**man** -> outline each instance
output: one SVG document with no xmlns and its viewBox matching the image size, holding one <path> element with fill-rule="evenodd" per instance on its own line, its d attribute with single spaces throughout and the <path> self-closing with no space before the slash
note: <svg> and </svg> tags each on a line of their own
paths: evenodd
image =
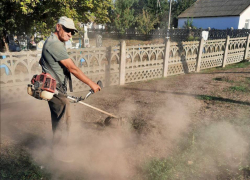
<svg viewBox="0 0 250 180">
<path fill-rule="evenodd" d="M 52 126 L 53 133 L 54 137 L 54 143 L 59 143 L 62 137 L 62 133 L 69 131 L 70 123 L 69 102 L 65 95 L 67 90 L 67 83 L 68 78 L 71 81 L 70 73 L 87 85 L 95 92 L 99 91 L 101 89 L 100 86 L 95 83 L 88 78 L 74 63 L 69 57 L 66 50 L 64 43 L 70 39 L 74 35 L 77 30 L 72 19 L 62 16 L 57 22 L 55 32 L 50 35 L 43 46 L 42 55 L 40 62 L 44 72 L 51 74 L 55 78 L 57 82 L 57 87 L 59 94 L 54 96 L 48 103 L 51 112 Z"/>
</svg>

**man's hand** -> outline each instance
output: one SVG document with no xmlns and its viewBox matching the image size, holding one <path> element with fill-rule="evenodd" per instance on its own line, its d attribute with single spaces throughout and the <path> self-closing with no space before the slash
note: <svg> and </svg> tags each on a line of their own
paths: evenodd
<svg viewBox="0 0 250 180">
<path fill-rule="evenodd" d="M 97 84 L 93 82 L 90 84 L 89 85 L 90 87 L 94 92 L 95 93 L 101 90 L 101 87 Z"/>
</svg>

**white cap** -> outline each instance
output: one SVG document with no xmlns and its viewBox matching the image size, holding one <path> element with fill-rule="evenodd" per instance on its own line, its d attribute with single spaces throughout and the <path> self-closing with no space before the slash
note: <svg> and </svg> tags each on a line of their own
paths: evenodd
<svg viewBox="0 0 250 180">
<path fill-rule="evenodd" d="M 60 17 L 57 24 L 60 24 L 69 29 L 72 29 L 76 31 L 77 33 L 78 31 L 75 27 L 74 23 L 72 19 L 65 17 L 67 16 L 63 16 L 61 17 Z"/>
</svg>

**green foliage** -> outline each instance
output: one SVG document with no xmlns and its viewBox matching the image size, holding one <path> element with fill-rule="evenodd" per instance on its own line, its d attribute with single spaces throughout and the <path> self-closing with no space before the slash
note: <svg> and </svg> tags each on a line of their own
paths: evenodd
<svg viewBox="0 0 250 180">
<path fill-rule="evenodd" d="M 177 27 L 178 21 L 177 17 L 188 8 L 193 5 L 196 1 L 197 0 L 175 0 L 177 1 L 172 1 L 172 15 L 173 23 L 174 27 Z"/>
<path fill-rule="evenodd" d="M 145 10 L 149 12 L 150 14 L 157 15 L 161 13 L 161 7 L 159 7 L 158 0 L 146 0 L 145 3 L 145 7 L 144 5 Z M 161 0 L 160 3 L 161 4 L 163 3 L 161 2 L 165 2 Z"/>
<path fill-rule="evenodd" d="M 150 31 L 154 29 L 154 25 L 155 25 L 159 22 L 158 17 L 156 17 L 152 14 L 148 13 L 148 12 L 143 10 L 143 13 L 137 16 L 136 20 L 138 27 L 139 32 L 143 33 L 141 34 L 146 34 Z"/>
<path fill-rule="evenodd" d="M 145 10 L 151 14 L 156 15 L 157 15 L 161 13 L 162 13 L 162 7 L 163 3 L 168 2 L 165 0 L 159 0 L 160 1 L 160 5 L 159 7 L 158 0 L 140 0 L 136 0 L 133 5 L 132 7 L 135 11 L 135 14 L 136 16 L 143 13 L 143 10 Z"/>
<path fill-rule="evenodd" d="M 135 22 L 134 11 L 132 8 L 133 3 L 134 5 L 135 0 L 116 0 L 115 2 L 114 19 L 114 24 L 117 30 L 124 34 L 127 28 L 128 30 Z"/>
<path fill-rule="evenodd" d="M 155 24 L 154 27 L 158 27 L 165 28 L 167 27 L 168 18 L 169 10 L 169 4 L 168 0 L 139 0 L 133 4 L 133 8 L 135 11 L 135 16 L 138 17 L 138 16 L 143 14 L 143 11 L 147 11 L 148 13 L 152 15 L 159 20 L 159 23 Z"/>
<path fill-rule="evenodd" d="M 144 9 L 151 14 L 155 15 L 159 20 L 160 23 L 157 26 L 162 28 L 166 28 L 168 23 L 169 15 L 170 4 L 169 0 L 159 0 L 160 4 L 160 6 L 159 7 L 158 0 L 138 0 L 138 3 L 135 3 L 133 7 L 135 10 L 136 16 L 140 14 L 142 14 L 142 10 Z M 171 22 L 173 22 L 174 27 L 178 27 L 177 26 L 178 18 L 177 20 L 178 15 L 179 15 L 193 4 L 196 0 L 172 0 L 171 20 Z"/>
<path fill-rule="evenodd" d="M 0 179 L 51 179 L 51 175 L 43 169 L 42 169 L 32 161 L 29 154 L 23 149 L 22 149 L 15 147 L 10 147 L 3 149 L 2 147 L 1 151 L 0 172 Z"/>
<path fill-rule="evenodd" d="M 189 19 L 191 18 L 188 18 L 187 21 L 184 22 L 183 28 L 187 29 L 192 28 L 192 29 L 196 29 L 196 28 L 193 24 L 193 18 Z"/>
<path fill-rule="evenodd" d="M 47 1 L 43 0 L 4 0 L 0 2 L 0 35 L 2 38 L 4 34 L 10 33 L 18 35 L 24 33 L 29 34 L 33 34 L 34 32 L 38 32 L 46 36 L 52 31 L 54 31 L 54 28 L 57 21 L 61 16 L 66 16 L 72 18 L 78 27 L 79 22 L 87 23 L 85 22 L 93 21 L 97 23 L 105 23 L 110 21 L 108 14 L 108 9 L 112 7 L 111 0 L 94 0 L 96 1 L 88 0 L 51 0 Z"/>
<path fill-rule="evenodd" d="M 163 0 L 162 2 L 161 0 L 161 14 L 160 12 L 159 17 L 160 25 L 159 23 L 160 28 L 166 28 L 168 27 L 169 15 L 170 6 L 168 5 L 170 5 L 168 1 L 167 0 Z M 171 14 L 174 12 L 171 10 L 172 11 Z M 172 20 L 171 21 L 172 23 Z"/>
<path fill-rule="evenodd" d="M 189 35 L 187 39 L 187 41 L 196 41 L 200 40 L 200 37 L 195 37 L 191 35 Z"/>
<path fill-rule="evenodd" d="M 29 23 L 27 22 L 31 21 L 31 17 L 30 16 L 24 17 L 21 11 L 21 5 L 17 3 L 8 0 L 4 0 L 0 2 L 0 36 L 2 40 L 3 35 L 8 33 L 13 33 L 18 34 L 22 32 L 29 31 L 30 31 L 31 28 Z"/>
<path fill-rule="evenodd" d="M 150 14 L 155 16 L 155 19 L 159 19 L 159 23 L 154 24 L 154 27 L 167 27 L 169 7 L 169 0 L 159 0 L 160 4 L 155 0 L 115 0 L 115 8 L 113 11 L 113 0 L 36 0 L 2 0 L 0 3 L 0 38 L 2 39 L 7 34 L 24 35 L 24 31 L 26 35 L 31 35 L 38 32 L 45 36 L 49 35 L 51 31 L 54 31 L 54 27 L 59 17 L 63 16 L 67 16 L 73 19 L 78 27 L 80 21 L 81 22 L 86 23 L 92 21 L 99 23 L 110 23 L 116 27 L 120 32 L 124 33 L 126 29 L 133 27 L 135 24 L 135 17 L 139 16 L 143 16 L 143 8 Z M 193 3 L 196 0 L 177 0 L 172 2 L 172 17 L 176 17 Z"/>
</svg>

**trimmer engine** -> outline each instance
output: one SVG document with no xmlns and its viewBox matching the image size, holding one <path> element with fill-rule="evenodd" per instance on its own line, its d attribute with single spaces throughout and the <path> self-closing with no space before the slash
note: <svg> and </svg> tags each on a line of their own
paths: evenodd
<svg viewBox="0 0 250 180">
<path fill-rule="evenodd" d="M 46 100 L 48 101 L 53 98 L 53 96 L 56 90 L 56 80 L 49 74 L 47 73 L 43 73 L 39 75 L 34 75 L 31 81 L 31 84 L 28 84 L 27 90 L 28 94 L 38 99 L 42 100 Z"/>
</svg>

